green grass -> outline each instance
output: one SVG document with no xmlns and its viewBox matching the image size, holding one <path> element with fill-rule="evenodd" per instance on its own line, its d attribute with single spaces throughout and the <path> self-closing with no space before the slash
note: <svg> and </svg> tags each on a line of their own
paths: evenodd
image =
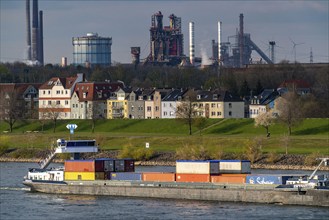
<svg viewBox="0 0 329 220">
<path fill-rule="evenodd" d="M 95 139 L 99 142 L 102 149 L 109 150 L 120 150 L 126 146 L 145 146 L 146 142 L 150 143 L 151 148 L 156 151 L 175 151 L 177 148 L 185 146 L 203 146 L 211 152 L 215 152 L 221 150 L 232 153 L 242 153 L 248 140 L 252 140 L 257 137 L 264 137 L 262 152 L 285 153 L 285 147 L 283 147 L 282 138 L 287 135 L 287 128 L 280 124 L 276 124 L 270 127 L 271 137 L 266 139 L 265 129 L 261 127 L 255 127 L 253 119 L 208 119 L 204 130 L 201 136 L 198 130 L 194 127 L 192 136 L 188 135 L 188 127 L 176 120 L 171 119 L 133 120 L 118 119 L 114 120 L 107 120 L 97 121 L 95 133 L 91 133 L 91 122 L 88 120 L 64 120 L 58 121 L 57 126 L 56 133 L 53 133 L 53 126 L 51 122 L 47 122 L 44 127 L 44 132 L 34 133 L 26 133 L 26 131 L 41 131 L 41 124 L 37 121 L 33 121 L 17 122 L 14 127 L 13 133 L 9 134 L 5 134 L 1 132 L 1 136 L 6 137 L 6 144 L 9 148 L 46 149 L 51 147 L 51 144 L 59 138 L 69 139 L 70 135 L 66 125 L 73 122 L 79 126 L 72 137 L 74 139 Z M 292 129 L 292 134 L 288 146 L 288 153 L 295 154 L 310 154 L 318 151 L 320 154 L 329 155 L 329 119 L 306 119 L 301 123 Z M 0 121 L 0 131 L 8 130 L 8 125 Z"/>
</svg>

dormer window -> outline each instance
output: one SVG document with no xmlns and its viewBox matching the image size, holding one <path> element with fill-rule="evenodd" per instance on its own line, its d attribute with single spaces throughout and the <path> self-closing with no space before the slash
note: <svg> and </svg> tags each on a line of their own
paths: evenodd
<svg viewBox="0 0 329 220">
<path fill-rule="evenodd" d="M 217 94 L 213 94 L 213 100 L 217 100 L 218 99 L 218 95 Z"/>
<path fill-rule="evenodd" d="M 200 100 L 201 99 L 201 95 L 197 95 L 197 100 Z"/>
<path fill-rule="evenodd" d="M 88 94 L 88 92 L 84 92 L 83 94 L 83 98 L 86 98 Z"/>
</svg>

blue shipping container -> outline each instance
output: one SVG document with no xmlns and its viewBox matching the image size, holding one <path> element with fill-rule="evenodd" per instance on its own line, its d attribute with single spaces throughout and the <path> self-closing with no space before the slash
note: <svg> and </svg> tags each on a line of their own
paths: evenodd
<svg viewBox="0 0 329 220">
<path fill-rule="evenodd" d="M 121 172 L 117 172 L 115 173 L 111 173 L 111 180 L 137 180 L 141 181 L 142 179 L 142 173 L 137 173 Z"/>
<path fill-rule="evenodd" d="M 285 184 L 288 179 L 292 177 L 293 176 L 287 176 L 269 175 L 247 175 L 246 179 L 246 183 L 249 184 Z"/>
</svg>

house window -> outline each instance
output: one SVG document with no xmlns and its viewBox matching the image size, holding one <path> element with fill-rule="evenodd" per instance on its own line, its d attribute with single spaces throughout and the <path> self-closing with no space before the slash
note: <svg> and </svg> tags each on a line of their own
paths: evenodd
<svg viewBox="0 0 329 220">
<path fill-rule="evenodd" d="M 164 112 L 164 116 L 167 116 L 167 112 Z"/>
<path fill-rule="evenodd" d="M 131 110 L 133 113 L 134 109 L 134 106 L 131 106 Z"/>
<path fill-rule="evenodd" d="M 51 101 L 48 101 L 48 105 L 51 105 Z"/>
<path fill-rule="evenodd" d="M 211 105 L 212 108 L 215 108 L 216 106 L 215 102 L 214 104 L 213 102 Z"/>
<path fill-rule="evenodd" d="M 229 116 L 232 116 L 232 112 L 230 110 L 229 112 Z"/>
<path fill-rule="evenodd" d="M 68 105 L 68 101 L 65 101 L 65 105 Z"/>
<path fill-rule="evenodd" d="M 155 109 L 155 111 L 159 111 L 159 106 L 156 106 Z"/>
<path fill-rule="evenodd" d="M 46 105 L 46 101 L 43 101 L 43 105 Z"/>
<path fill-rule="evenodd" d="M 151 112 L 151 106 L 147 106 L 147 112 Z"/>
<path fill-rule="evenodd" d="M 60 105 L 60 101 L 56 101 L 56 105 Z"/>
<path fill-rule="evenodd" d="M 69 91 L 65 90 L 65 94 L 68 94 L 68 92 Z"/>
<path fill-rule="evenodd" d="M 47 92 L 44 90 L 43 93 L 44 94 Z"/>
<path fill-rule="evenodd" d="M 174 116 L 174 112 L 172 111 L 170 111 L 170 116 Z"/>
<path fill-rule="evenodd" d="M 229 108 L 232 108 L 232 103 L 229 103 Z"/>
<path fill-rule="evenodd" d="M 50 90 L 48 90 L 48 94 L 50 94 Z"/>
<path fill-rule="evenodd" d="M 216 115 L 216 112 L 211 112 L 211 115 L 214 116 Z"/>
<path fill-rule="evenodd" d="M 221 112 L 217 112 L 217 116 L 221 116 Z"/>
<path fill-rule="evenodd" d="M 57 89 L 56 94 L 60 94 L 60 90 L 58 90 Z"/>
</svg>

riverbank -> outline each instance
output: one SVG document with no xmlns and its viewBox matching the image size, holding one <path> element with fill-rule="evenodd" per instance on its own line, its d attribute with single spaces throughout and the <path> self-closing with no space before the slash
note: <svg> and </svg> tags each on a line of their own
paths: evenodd
<svg viewBox="0 0 329 220">
<path fill-rule="evenodd" d="M 251 167 L 253 169 L 258 169 L 277 170 L 315 170 L 317 166 L 296 165 L 282 165 L 274 164 L 262 164 L 258 163 L 256 164 L 252 164 Z M 137 166 L 175 166 L 175 161 L 136 161 L 135 164 Z M 0 162 L 23 162 L 36 163 L 36 164 L 42 159 L 40 158 L 14 158 L 0 157 Z M 325 171 L 329 171 L 329 166 L 321 166 L 318 170 Z M 56 159 L 52 162 L 57 163 L 64 163 L 65 159 Z"/>
</svg>

